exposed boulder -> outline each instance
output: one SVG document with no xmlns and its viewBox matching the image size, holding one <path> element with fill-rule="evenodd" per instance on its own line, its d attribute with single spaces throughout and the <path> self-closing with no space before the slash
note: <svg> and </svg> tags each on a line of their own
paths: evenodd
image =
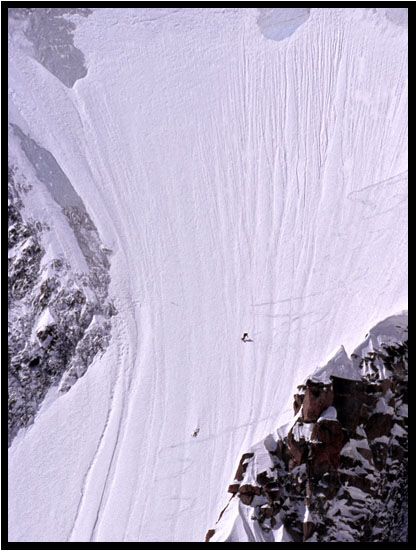
<svg viewBox="0 0 417 551">
<path fill-rule="evenodd" d="M 365 424 L 365 429 L 367 436 L 370 441 L 382 436 L 389 434 L 393 424 L 392 415 L 380 412 L 376 412 L 371 415 Z"/>
<path fill-rule="evenodd" d="M 308 380 L 306 384 L 306 390 L 302 404 L 302 419 L 306 422 L 312 422 L 317 420 L 322 412 L 330 406 L 333 402 L 333 391 L 331 385 L 315 382 Z"/>
<path fill-rule="evenodd" d="M 312 431 L 309 458 L 311 464 L 312 476 L 316 478 L 320 478 L 326 472 L 336 471 L 338 467 L 340 454 L 345 441 L 345 436 L 341 425 L 338 421 L 325 419 L 315 424 Z"/>
<path fill-rule="evenodd" d="M 261 487 L 248 484 L 245 484 L 240 486 L 239 491 L 239 497 L 243 503 L 247 504 L 245 505 L 250 505 L 255 495 L 260 495 L 262 490 L 261 491 Z"/>
<path fill-rule="evenodd" d="M 287 443 L 289 451 L 293 460 L 292 462 L 292 466 L 301 464 L 306 458 L 308 454 L 308 446 L 306 441 L 303 437 L 298 440 L 294 437 L 293 428 L 289 431 Z"/>
<path fill-rule="evenodd" d="M 235 476 L 235 480 L 241 481 L 246 471 L 249 460 L 250 459 L 252 458 L 254 454 L 252 453 L 247 453 L 243 454 L 239 463 Z"/>
<path fill-rule="evenodd" d="M 294 415 L 296 415 L 299 411 L 303 403 L 304 398 L 304 394 L 294 394 L 294 400 L 293 405 Z"/>
<path fill-rule="evenodd" d="M 238 492 L 240 485 L 239 483 L 235 483 L 230 485 L 229 486 L 227 491 L 230 493 L 235 494 Z"/>
</svg>

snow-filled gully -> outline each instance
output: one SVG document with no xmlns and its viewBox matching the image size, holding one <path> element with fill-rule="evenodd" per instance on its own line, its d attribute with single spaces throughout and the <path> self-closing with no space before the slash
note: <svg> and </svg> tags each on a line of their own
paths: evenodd
<svg viewBox="0 0 417 551">
<path fill-rule="evenodd" d="M 82 199 L 106 246 L 112 249 L 110 290 L 118 311 L 109 348 L 68 393 L 43 409 L 29 431 L 20 433 L 10 449 L 10 539 L 20 541 L 201 541 L 221 509 L 225 490 L 242 451 L 272 432 L 290 411 L 294 387 L 341 343 L 351 350 L 371 324 L 406 307 L 406 144 L 405 31 L 365 10 L 318 9 L 285 41 L 268 40 L 259 32 L 255 9 L 188 9 L 167 11 L 162 18 L 141 9 L 99 9 L 76 25 L 75 44 L 85 55 L 88 74 L 69 89 L 12 43 L 11 118 L 52 154 Z M 239 339 L 246 330 L 253 342 L 244 343 Z"/>
</svg>

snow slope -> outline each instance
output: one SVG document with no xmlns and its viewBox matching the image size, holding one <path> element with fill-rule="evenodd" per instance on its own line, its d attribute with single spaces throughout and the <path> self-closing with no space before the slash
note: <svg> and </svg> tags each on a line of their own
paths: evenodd
<svg viewBox="0 0 417 551">
<path fill-rule="evenodd" d="M 70 89 L 30 56 L 18 32 L 11 35 L 9 78 L 10 120 L 51 153 L 83 201 L 106 247 L 112 248 L 110 292 L 119 313 L 113 320 L 113 340 L 105 354 L 65 396 L 47 402 L 30 430 L 19 433 L 10 449 L 10 541 L 201 541 L 218 514 L 240 453 L 275 429 L 291 411 L 293 389 L 342 342 L 350 353 L 370 325 L 407 306 L 406 267 L 407 135 L 406 84 L 406 31 L 379 13 L 361 9 L 312 9 L 309 18 L 284 40 L 269 40 L 259 31 L 257 9 L 128 9 L 102 8 L 85 18 L 76 16 L 75 46 L 83 52 L 88 73 Z M 254 342 L 241 343 L 240 336 L 246 330 Z"/>
</svg>

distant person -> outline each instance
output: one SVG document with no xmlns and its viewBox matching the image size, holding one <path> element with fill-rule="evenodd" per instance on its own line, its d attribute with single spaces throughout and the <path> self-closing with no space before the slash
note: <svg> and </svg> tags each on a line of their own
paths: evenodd
<svg viewBox="0 0 417 551">
<path fill-rule="evenodd" d="M 192 436 L 193 438 L 194 436 L 194 438 L 198 436 L 200 429 L 198 428 L 196 428 L 193 433 Z"/>
<path fill-rule="evenodd" d="M 248 333 L 243 333 L 243 337 L 242 335 L 241 339 L 244 343 L 245 342 L 248 340 Z"/>
</svg>

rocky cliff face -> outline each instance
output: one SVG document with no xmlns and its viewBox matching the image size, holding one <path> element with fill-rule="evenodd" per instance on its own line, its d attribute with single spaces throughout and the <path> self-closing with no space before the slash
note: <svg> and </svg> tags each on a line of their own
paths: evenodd
<svg viewBox="0 0 417 551">
<path fill-rule="evenodd" d="M 102 245 L 97 231 L 79 198 L 51 155 L 47 156 L 45 150 L 25 149 L 21 132 L 20 144 L 13 129 L 8 136 L 12 150 L 9 154 L 8 195 L 8 426 L 9 446 L 20 428 L 30 424 L 50 388 L 59 384 L 60 391 L 65 392 L 83 375 L 95 356 L 106 348 L 110 337 L 110 321 L 115 309 L 108 296 L 109 278 L 109 252 Z"/>
<path fill-rule="evenodd" d="M 300 385 L 294 397 L 294 420 L 242 455 L 234 480 L 227 490 L 231 496 L 215 527 L 206 534 L 206 541 L 242 541 L 242 533 L 246 535 L 244 541 L 345 542 L 407 542 L 407 461 L 408 406 L 407 391 L 408 347 L 406 324 L 403 316 L 397 316 L 373 329 L 367 340 L 348 359 L 343 350 L 326 366 Z"/>
</svg>

